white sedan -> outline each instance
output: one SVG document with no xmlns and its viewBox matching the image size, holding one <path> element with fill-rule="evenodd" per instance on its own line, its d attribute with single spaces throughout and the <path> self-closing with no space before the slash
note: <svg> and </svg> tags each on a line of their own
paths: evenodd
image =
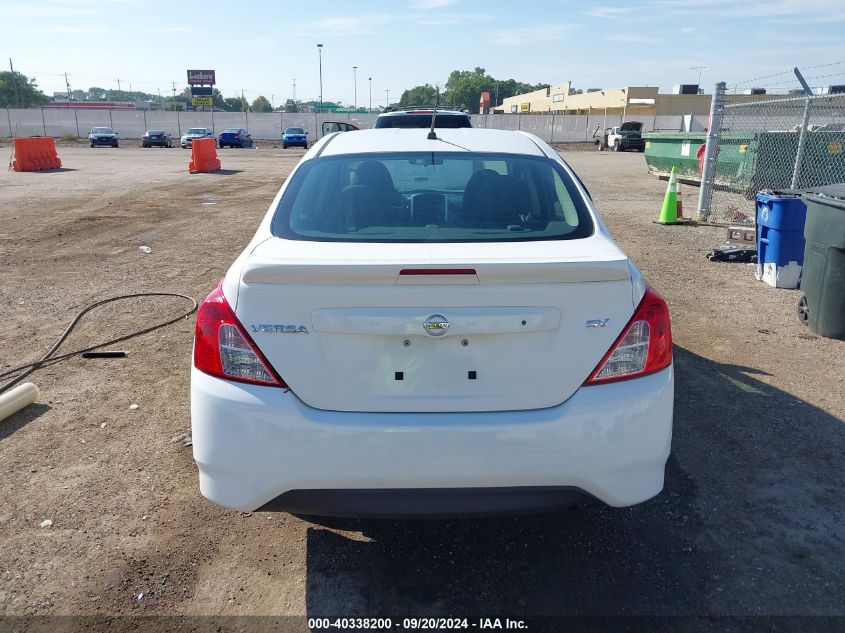
<svg viewBox="0 0 845 633">
<path fill-rule="evenodd" d="M 671 442 L 674 380 L 668 307 L 610 237 L 580 179 L 549 145 L 527 133 L 481 129 L 438 129 L 434 140 L 423 129 L 386 129 L 325 136 L 309 150 L 279 191 L 251 243 L 200 307 L 197 321 L 191 385 L 193 447 L 203 495 L 221 505 L 242 511 L 275 510 L 311 515 L 358 516 L 422 516 L 487 514 L 562 507 L 587 494 L 613 506 L 629 506 L 660 493 Z"/>
</svg>

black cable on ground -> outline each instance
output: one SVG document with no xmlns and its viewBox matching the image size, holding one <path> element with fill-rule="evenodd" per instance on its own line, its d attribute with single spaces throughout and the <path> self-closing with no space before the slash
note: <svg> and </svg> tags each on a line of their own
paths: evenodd
<svg viewBox="0 0 845 633">
<path fill-rule="evenodd" d="M 4 378 L 18 372 L 22 373 L 0 387 L 0 393 L 4 392 L 38 369 L 77 355 L 127 340 L 136 337 L 177 322 L 191 315 L 198 307 L 198 302 L 192 297 L 179 293 L 157 292 L 142 292 L 108 298 L 91 304 L 78 313 L 47 353 L 38 360 L 0 373 L 0 378 Z M 102 305 L 117 301 L 143 297 L 175 297 L 185 299 L 192 303 L 191 309 L 172 319 L 117 338 L 82 349 L 57 356 L 53 356 L 85 314 Z"/>
</svg>

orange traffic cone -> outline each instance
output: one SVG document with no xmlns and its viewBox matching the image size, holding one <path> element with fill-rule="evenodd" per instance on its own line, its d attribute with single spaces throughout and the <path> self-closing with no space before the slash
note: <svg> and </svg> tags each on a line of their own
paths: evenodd
<svg viewBox="0 0 845 633">
<path fill-rule="evenodd" d="M 684 216 L 683 217 L 683 212 L 682 191 L 680 182 L 676 182 L 677 215 L 677 220 L 682 220 Z"/>
</svg>

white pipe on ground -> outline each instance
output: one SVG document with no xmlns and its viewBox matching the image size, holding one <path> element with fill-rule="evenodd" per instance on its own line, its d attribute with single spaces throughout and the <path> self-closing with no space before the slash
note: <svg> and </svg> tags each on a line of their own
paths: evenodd
<svg viewBox="0 0 845 633">
<path fill-rule="evenodd" d="M 28 382 L 20 385 L 1 395 L 0 396 L 0 421 L 4 420 L 8 417 L 27 406 L 33 403 L 39 397 L 40 393 L 38 388 L 34 383 Z"/>
</svg>

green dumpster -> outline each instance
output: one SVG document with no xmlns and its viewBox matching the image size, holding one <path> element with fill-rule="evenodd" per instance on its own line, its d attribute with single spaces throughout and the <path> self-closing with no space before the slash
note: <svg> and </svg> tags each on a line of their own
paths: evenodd
<svg viewBox="0 0 845 633">
<path fill-rule="evenodd" d="M 742 193 L 750 199 L 759 191 L 790 188 L 799 145 L 799 132 L 793 130 L 766 132 L 725 132 L 721 133 L 715 179 L 715 183 L 731 191 Z M 815 130 L 805 133 L 804 156 L 797 180 L 797 188 L 805 188 L 845 181 L 845 130 Z M 706 141 L 705 133 L 672 133 L 657 132 L 645 134 L 645 158 L 650 173 L 667 177 L 675 165 L 681 178 L 691 181 L 700 182 L 697 151 Z"/>
<path fill-rule="evenodd" d="M 675 133 L 655 132 L 645 134 L 645 159 L 650 173 L 668 177 L 673 167 L 677 167 L 678 176 L 686 180 L 700 180 L 696 150 L 706 141 L 706 133 Z"/>
</svg>

